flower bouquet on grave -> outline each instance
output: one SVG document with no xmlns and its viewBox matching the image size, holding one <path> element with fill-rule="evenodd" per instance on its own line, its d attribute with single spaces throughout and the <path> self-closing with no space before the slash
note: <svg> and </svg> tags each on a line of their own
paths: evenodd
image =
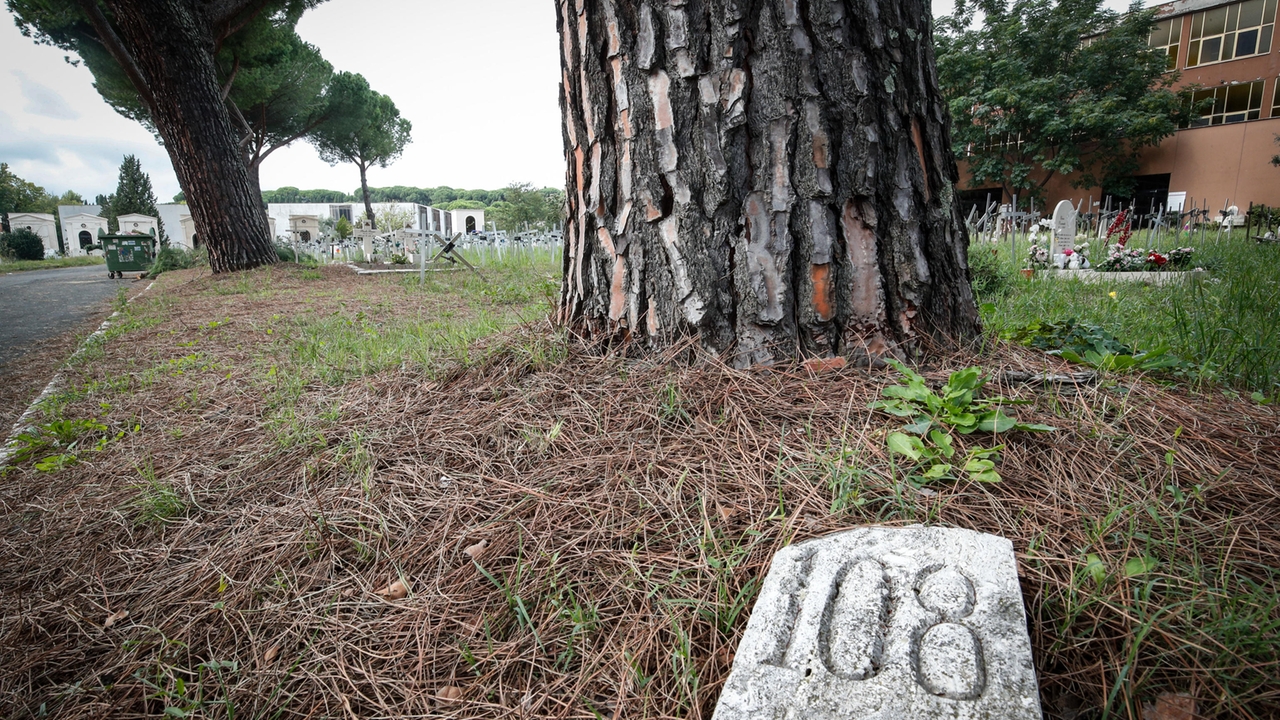
<svg viewBox="0 0 1280 720">
<path fill-rule="evenodd" d="M 1080 268 L 1085 269 L 1089 269 L 1091 266 L 1089 258 L 1090 243 L 1086 240 L 1084 242 L 1078 243 L 1074 249 L 1075 256 L 1078 256 L 1080 264 Z"/>
<path fill-rule="evenodd" d="M 1117 243 L 1110 247 L 1106 259 L 1099 263 L 1095 269 L 1099 272 L 1134 272 L 1147 270 L 1149 255 L 1143 248 L 1126 248 L 1123 244 Z"/>
<path fill-rule="evenodd" d="M 1029 248 L 1026 259 L 1026 269 L 1043 269 L 1048 267 L 1050 262 L 1050 255 L 1049 250 L 1035 241 Z"/>
<path fill-rule="evenodd" d="M 1089 266 L 1087 258 L 1080 248 L 1068 248 L 1063 250 L 1064 267 L 1061 269 L 1087 269 Z M 1084 249 L 1087 250 L 1087 243 Z"/>
<path fill-rule="evenodd" d="M 1168 262 L 1168 266 L 1172 268 L 1184 268 L 1190 266 L 1195 252 L 1194 248 L 1188 247 L 1181 247 L 1169 252 L 1167 256 Z"/>
</svg>

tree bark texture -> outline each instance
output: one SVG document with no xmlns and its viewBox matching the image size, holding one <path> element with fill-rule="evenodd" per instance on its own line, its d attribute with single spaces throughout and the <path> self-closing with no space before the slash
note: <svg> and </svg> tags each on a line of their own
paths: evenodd
<svg viewBox="0 0 1280 720">
<path fill-rule="evenodd" d="M 201 9 L 202 4 L 191 0 L 107 0 L 121 41 L 142 73 L 154 103 L 150 110 L 188 203 L 197 233 L 208 248 L 210 265 L 214 272 L 237 271 L 275 262 L 279 259 L 271 242 L 268 223 L 255 182 L 245 165 L 217 79 L 214 64 L 214 42 L 210 20 Z"/>
<path fill-rule="evenodd" d="M 928 3 L 923 0 L 557 0 L 563 71 L 562 84 L 568 203 L 561 320 L 588 335 L 637 342 L 654 350 L 695 334 L 703 346 L 742 367 L 800 357 L 842 355 L 864 363 L 911 352 L 926 338 L 948 343 L 974 337 L 981 328 L 967 270 L 967 236 L 953 188 L 959 177 L 950 148 L 947 110 L 935 77 Z"/>
</svg>

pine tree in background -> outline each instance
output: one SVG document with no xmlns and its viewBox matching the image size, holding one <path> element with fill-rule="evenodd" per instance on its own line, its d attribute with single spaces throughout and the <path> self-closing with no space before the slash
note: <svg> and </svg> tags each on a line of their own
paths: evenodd
<svg viewBox="0 0 1280 720">
<path fill-rule="evenodd" d="M 94 205 L 100 206 L 99 215 L 104 218 L 108 219 L 108 229 L 111 228 L 115 217 L 112 213 L 112 206 L 115 198 L 114 194 L 110 195 L 105 195 L 99 194 L 95 196 Z"/>
<path fill-rule="evenodd" d="M 117 190 L 103 205 L 102 216 L 107 218 L 110 231 L 114 233 L 119 232 L 118 217 L 122 215 L 137 213 L 157 218 L 158 230 L 158 240 L 163 247 L 168 245 L 163 226 L 159 219 L 156 199 L 149 176 L 142 170 L 140 162 L 134 155 L 126 155 L 121 165 Z"/>
</svg>

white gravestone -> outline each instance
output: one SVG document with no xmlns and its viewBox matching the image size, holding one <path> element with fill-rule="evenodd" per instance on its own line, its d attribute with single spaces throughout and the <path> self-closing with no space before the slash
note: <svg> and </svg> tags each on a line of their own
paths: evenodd
<svg viewBox="0 0 1280 720">
<path fill-rule="evenodd" d="M 712 720 L 928 720 L 936 717 L 951 720 L 1040 720 L 1038 689 L 1012 545 L 1007 539 L 965 530 L 915 527 L 901 529 L 863 528 L 786 547 L 776 555 L 755 606 Z"/>
<path fill-rule="evenodd" d="M 360 220 L 354 230 L 353 235 L 356 241 L 359 243 L 363 253 L 365 262 L 370 262 L 374 252 L 374 246 L 373 241 L 376 235 L 376 231 L 367 220 Z"/>
<path fill-rule="evenodd" d="M 1054 238 L 1054 255 L 1064 254 L 1065 249 L 1073 249 L 1077 231 L 1077 214 L 1073 205 L 1068 201 L 1064 200 L 1057 205 L 1052 217 L 1052 222 Z"/>
</svg>

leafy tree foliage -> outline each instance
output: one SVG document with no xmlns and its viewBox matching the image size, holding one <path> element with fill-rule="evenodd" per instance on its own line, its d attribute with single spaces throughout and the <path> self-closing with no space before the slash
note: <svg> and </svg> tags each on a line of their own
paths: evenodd
<svg viewBox="0 0 1280 720">
<path fill-rule="evenodd" d="M 42 187 L 16 176 L 9 168 L 7 164 L 0 163 L 0 232 L 9 232 L 9 214 L 22 212 L 52 214 L 57 217 L 59 205 L 71 205 L 84 204 L 83 198 L 78 193 L 69 190 L 61 196 L 52 195 Z M 61 244 L 61 224 L 56 224 L 59 243 Z"/>
<path fill-rule="evenodd" d="M 552 189 L 535 190 L 530 183 L 513 183 L 504 192 L 504 199 L 492 205 L 486 216 L 487 220 L 494 222 L 498 229 L 510 232 L 520 232 L 527 229 L 548 230 L 559 226 L 562 221 L 563 192 Z"/>
<path fill-rule="evenodd" d="M 503 202 L 511 188 L 497 190 L 461 189 L 444 186 L 429 188 L 420 188 L 404 186 L 369 187 L 369 195 L 372 203 L 410 203 L 429 206 L 445 210 L 491 208 L 494 204 Z M 351 194 L 332 190 L 301 190 L 295 187 L 286 186 L 262 193 L 264 203 L 337 203 L 360 202 L 364 190 L 358 189 Z M 551 187 L 536 191 L 549 198 L 547 202 L 557 210 L 563 203 L 563 191 Z"/>
<path fill-rule="evenodd" d="M 354 228 L 351 222 L 345 217 L 339 217 L 334 224 L 334 232 L 340 239 L 344 240 L 350 237 L 354 233 Z"/>
<path fill-rule="evenodd" d="M 356 164 L 360 172 L 362 196 L 368 219 L 372 222 L 376 220 L 372 207 L 367 178 L 367 170 L 374 166 L 385 168 L 402 154 L 411 138 L 411 122 L 401 117 L 398 109 L 390 98 L 372 90 L 361 75 L 340 72 L 333 78 L 333 92 L 344 101 L 344 111 L 340 117 L 318 129 L 313 139 L 321 158 L 333 165 L 342 162 Z"/>
<path fill-rule="evenodd" d="M 1167 55 L 1147 46 L 1155 12 L 1142 10 L 1140 1 L 1123 15 L 1102 8 L 1102 0 L 958 0 L 953 16 L 938 18 L 935 38 L 939 79 L 953 116 L 952 137 L 957 158 L 968 163 L 974 187 L 998 183 L 1007 194 L 1036 195 L 1054 175 L 1080 173 L 1073 183 L 1078 187 L 1096 187 L 1122 196 L 1132 191 L 1130 179 L 1137 169 L 1139 152 L 1173 134 L 1190 116 L 1190 94 L 1172 90 L 1178 74 L 1167 72 Z"/>
<path fill-rule="evenodd" d="M 408 208 L 403 208 L 394 204 L 378 212 L 375 227 L 379 233 L 386 233 L 405 228 L 407 224 L 413 222 L 413 211 Z"/>
<path fill-rule="evenodd" d="M 484 209 L 490 206 L 482 202 L 474 200 L 456 200 L 449 203 L 442 208 L 447 211 L 479 209 Z"/>
<path fill-rule="evenodd" d="M 258 183 L 261 164 L 275 151 L 306 137 L 324 123 L 349 110 L 343 98 L 332 92 L 330 84 L 334 74 L 331 64 L 324 60 L 318 49 L 302 40 L 295 31 L 302 12 L 315 2 L 285 2 L 253 16 L 223 42 L 215 56 L 218 79 L 234 126 L 239 135 L 237 141 L 253 183 Z M 121 114 L 139 122 L 158 135 L 143 100 L 123 70 L 107 56 L 99 58 L 99 53 L 89 52 L 86 61 L 95 71 L 96 86 L 107 102 Z"/>
<path fill-rule="evenodd" d="M 56 213 L 57 198 L 49 193 L 44 188 L 19 177 L 12 172 L 7 164 L 0 163 L 0 231 L 9 232 L 9 214 L 22 212 L 41 213 Z"/>
<path fill-rule="evenodd" d="M 266 191 L 262 193 L 263 203 L 344 203 L 352 201 L 352 197 L 345 192 L 321 189 L 315 190 L 300 190 L 295 187 L 285 186 L 273 191 Z"/>
<path fill-rule="evenodd" d="M 317 48 L 301 40 L 295 29 L 302 7 L 284 7 L 274 14 L 260 16 L 231 38 L 218 54 L 219 76 L 227 89 L 227 103 L 238 131 L 242 133 L 239 142 L 252 178 L 257 182 L 261 163 L 275 151 L 307 136 L 346 107 L 342 99 L 331 94 L 330 83 L 334 75 L 332 66 L 324 60 Z"/>
<path fill-rule="evenodd" d="M 444 209 L 458 201 L 480 202 L 484 208 L 502 200 L 505 190 L 472 190 L 458 189 L 446 186 L 425 189 L 425 193 L 430 200 L 427 204 Z"/>
</svg>

